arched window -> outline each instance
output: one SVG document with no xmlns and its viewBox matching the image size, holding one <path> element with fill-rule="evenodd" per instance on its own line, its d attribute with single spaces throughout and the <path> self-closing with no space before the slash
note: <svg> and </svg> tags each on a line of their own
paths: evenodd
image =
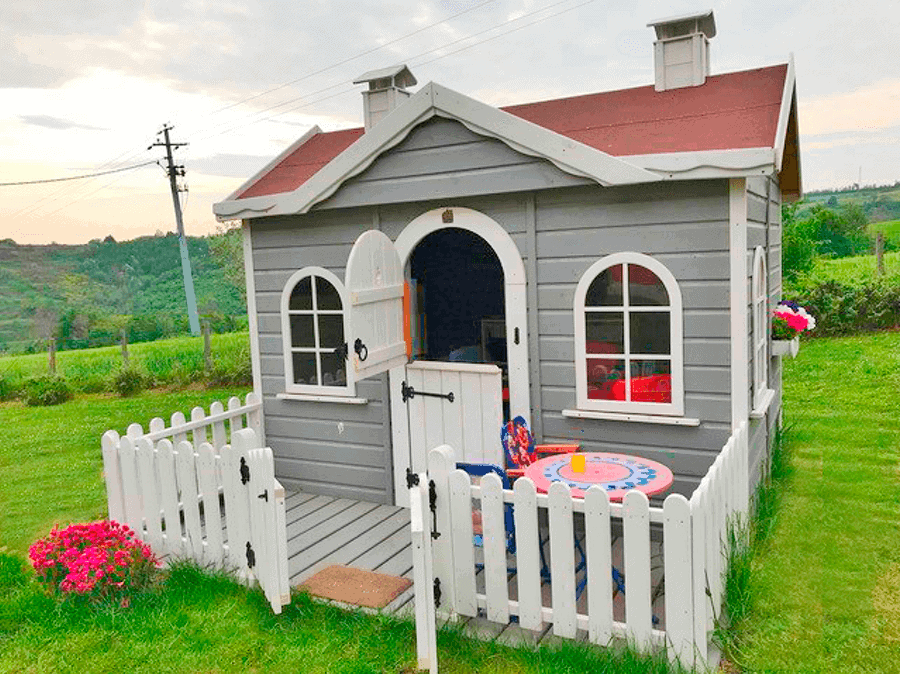
<svg viewBox="0 0 900 674">
<path fill-rule="evenodd" d="M 352 395 L 353 388 L 346 358 L 340 351 L 345 345 L 348 329 L 346 309 L 349 305 L 343 284 L 334 274 L 321 267 L 307 267 L 291 275 L 282 292 L 281 311 L 286 393 L 313 393 L 331 395 Z"/>
<path fill-rule="evenodd" d="M 576 289 L 574 303 L 576 384 L 577 401 L 579 409 L 612 412 L 671 415 L 683 415 L 683 376 L 682 307 L 680 290 L 672 274 L 660 263 L 644 254 L 623 252 L 609 255 L 597 261 L 585 272 Z"/>
<path fill-rule="evenodd" d="M 767 391 L 767 375 L 768 361 L 767 357 L 768 325 L 767 275 L 764 249 L 759 245 L 755 250 L 754 256 L 752 282 L 752 301 L 753 379 L 753 407 L 758 408 L 763 404 Z"/>
</svg>

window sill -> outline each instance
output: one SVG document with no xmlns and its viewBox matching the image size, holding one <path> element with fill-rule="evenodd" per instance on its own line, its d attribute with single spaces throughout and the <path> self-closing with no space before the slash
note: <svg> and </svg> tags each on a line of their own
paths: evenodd
<svg viewBox="0 0 900 674">
<path fill-rule="evenodd" d="M 562 416 L 571 418 L 594 419 L 604 420 L 669 425 L 690 426 L 695 427 L 700 425 L 700 420 L 695 418 L 639 414 L 593 411 L 573 409 L 562 410 Z"/>
<path fill-rule="evenodd" d="M 280 400 L 286 400 L 308 402 L 318 402 L 359 405 L 368 404 L 368 398 L 335 396 L 309 394 L 289 393 L 277 393 L 276 398 Z"/>
<path fill-rule="evenodd" d="M 749 417 L 753 419 L 760 419 L 764 417 L 775 396 L 775 391 L 772 389 L 767 389 L 763 395 L 759 404 L 749 413 Z"/>
</svg>

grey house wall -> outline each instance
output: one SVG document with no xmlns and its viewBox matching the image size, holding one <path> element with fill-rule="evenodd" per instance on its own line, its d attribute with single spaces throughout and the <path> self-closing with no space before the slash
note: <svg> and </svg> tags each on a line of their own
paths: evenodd
<svg viewBox="0 0 900 674">
<path fill-rule="evenodd" d="M 770 312 L 781 299 L 782 285 L 781 254 L 781 199 L 777 177 L 758 176 L 747 179 L 748 261 L 748 287 L 752 288 L 752 264 L 756 247 L 761 245 L 766 253 L 767 283 Z M 781 357 L 769 358 L 768 367 L 768 387 L 775 391 L 775 396 L 764 418 L 750 420 L 750 480 L 751 488 L 755 487 L 768 464 L 782 405 Z M 753 393 L 754 352 L 751 333 L 749 337 L 750 367 L 748 375 L 751 402 Z M 748 325 L 752 327 L 752 306 L 748 306 Z M 766 330 L 770 332 L 770 319 Z M 752 290 L 748 297 L 752 298 Z"/>
<path fill-rule="evenodd" d="M 463 206 L 486 213 L 510 234 L 521 254 L 529 283 L 528 321 L 533 425 L 541 441 L 578 441 L 586 451 L 623 451 L 662 461 L 676 473 L 674 490 L 689 496 L 731 434 L 729 301 L 728 180 L 710 180 L 605 188 L 565 174 L 548 162 L 514 152 L 500 142 L 478 136 L 456 122 L 437 118 L 424 124 L 306 215 L 251 220 L 267 440 L 275 452 L 277 476 L 290 488 L 377 501 L 391 501 L 390 418 L 385 376 L 357 384 L 357 394 L 370 400 L 365 406 L 277 400 L 284 388 L 279 296 L 289 275 L 307 265 L 323 265 L 341 278 L 353 240 L 366 229 L 379 228 L 394 240 L 412 219 L 434 207 Z M 584 271 L 601 256 L 620 251 L 643 252 L 665 264 L 679 282 L 684 302 L 685 416 L 701 419 L 698 428 L 563 417 L 562 410 L 575 408 L 575 389 L 573 301 L 575 288 Z"/>
</svg>

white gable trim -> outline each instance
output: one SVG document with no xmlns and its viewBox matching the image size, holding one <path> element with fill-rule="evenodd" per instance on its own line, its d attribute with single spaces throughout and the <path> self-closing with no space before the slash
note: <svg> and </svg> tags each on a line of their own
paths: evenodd
<svg viewBox="0 0 900 674">
<path fill-rule="evenodd" d="M 774 144 L 775 158 L 775 165 L 777 173 L 781 171 L 786 140 L 786 136 L 790 115 L 792 110 L 795 88 L 795 71 L 793 53 L 791 53 L 789 59 L 781 103 L 779 117 Z"/>
<path fill-rule="evenodd" d="M 501 140 L 520 152 L 546 159 L 567 173 L 592 179 L 605 186 L 661 181 L 659 176 L 601 151 L 594 149 L 503 111 L 430 82 L 293 192 L 237 200 L 230 198 L 214 205 L 213 209 L 219 221 L 262 214 L 275 215 L 304 213 L 336 192 L 344 182 L 368 168 L 383 152 L 397 145 L 418 125 L 436 115 L 456 120 L 478 133 Z"/>
</svg>

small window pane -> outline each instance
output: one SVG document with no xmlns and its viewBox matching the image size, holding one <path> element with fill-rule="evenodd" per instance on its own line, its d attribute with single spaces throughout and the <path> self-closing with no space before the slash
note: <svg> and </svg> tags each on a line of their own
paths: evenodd
<svg viewBox="0 0 900 674">
<path fill-rule="evenodd" d="M 586 353 L 607 353 L 624 354 L 624 313 L 616 312 L 586 312 L 585 316 L 586 344 Z"/>
<path fill-rule="evenodd" d="M 597 276 L 588 288 L 585 300 L 585 307 L 600 306 L 623 306 L 622 291 L 622 277 L 623 269 L 622 265 L 615 265 L 606 269 Z"/>
<path fill-rule="evenodd" d="M 294 375 L 294 383 L 298 384 L 315 385 L 319 384 L 317 373 L 315 355 L 314 353 L 295 353 L 292 354 Z"/>
<path fill-rule="evenodd" d="M 291 345 L 297 347 L 311 348 L 315 347 L 315 337 L 313 329 L 313 315 L 290 315 Z"/>
<path fill-rule="evenodd" d="M 672 388 L 671 365 L 669 360 L 634 360 L 631 365 L 631 401 L 639 402 L 672 403 Z"/>
<path fill-rule="evenodd" d="M 669 298 L 665 287 L 661 280 L 650 270 L 640 265 L 630 264 L 628 269 L 629 283 L 629 304 L 633 306 L 669 306 Z"/>
<path fill-rule="evenodd" d="M 320 348 L 325 349 L 333 349 L 344 343 L 343 322 L 343 315 L 320 315 L 317 316 L 319 327 Z"/>
<path fill-rule="evenodd" d="M 587 370 L 587 391 L 589 399 L 598 400 L 625 400 L 625 361 L 618 359 L 587 358 L 586 362 Z"/>
<path fill-rule="evenodd" d="M 343 358 L 333 353 L 323 352 L 320 356 L 321 360 L 323 380 L 323 385 L 328 386 L 343 386 L 346 384 L 345 373 L 345 362 Z"/>
<path fill-rule="evenodd" d="M 335 287 L 326 280 L 320 277 L 316 277 L 317 309 L 322 310 L 341 310 L 342 308 L 340 295 Z"/>
<path fill-rule="evenodd" d="M 312 310 L 313 307 L 312 302 L 311 277 L 305 277 L 297 283 L 291 293 L 289 304 L 289 310 Z"/>
<path fill-rule="evenodd" d="M 670 312 L 632 312 L 630 316 L 630 354 L 670 354 Z"/>
</svg>

